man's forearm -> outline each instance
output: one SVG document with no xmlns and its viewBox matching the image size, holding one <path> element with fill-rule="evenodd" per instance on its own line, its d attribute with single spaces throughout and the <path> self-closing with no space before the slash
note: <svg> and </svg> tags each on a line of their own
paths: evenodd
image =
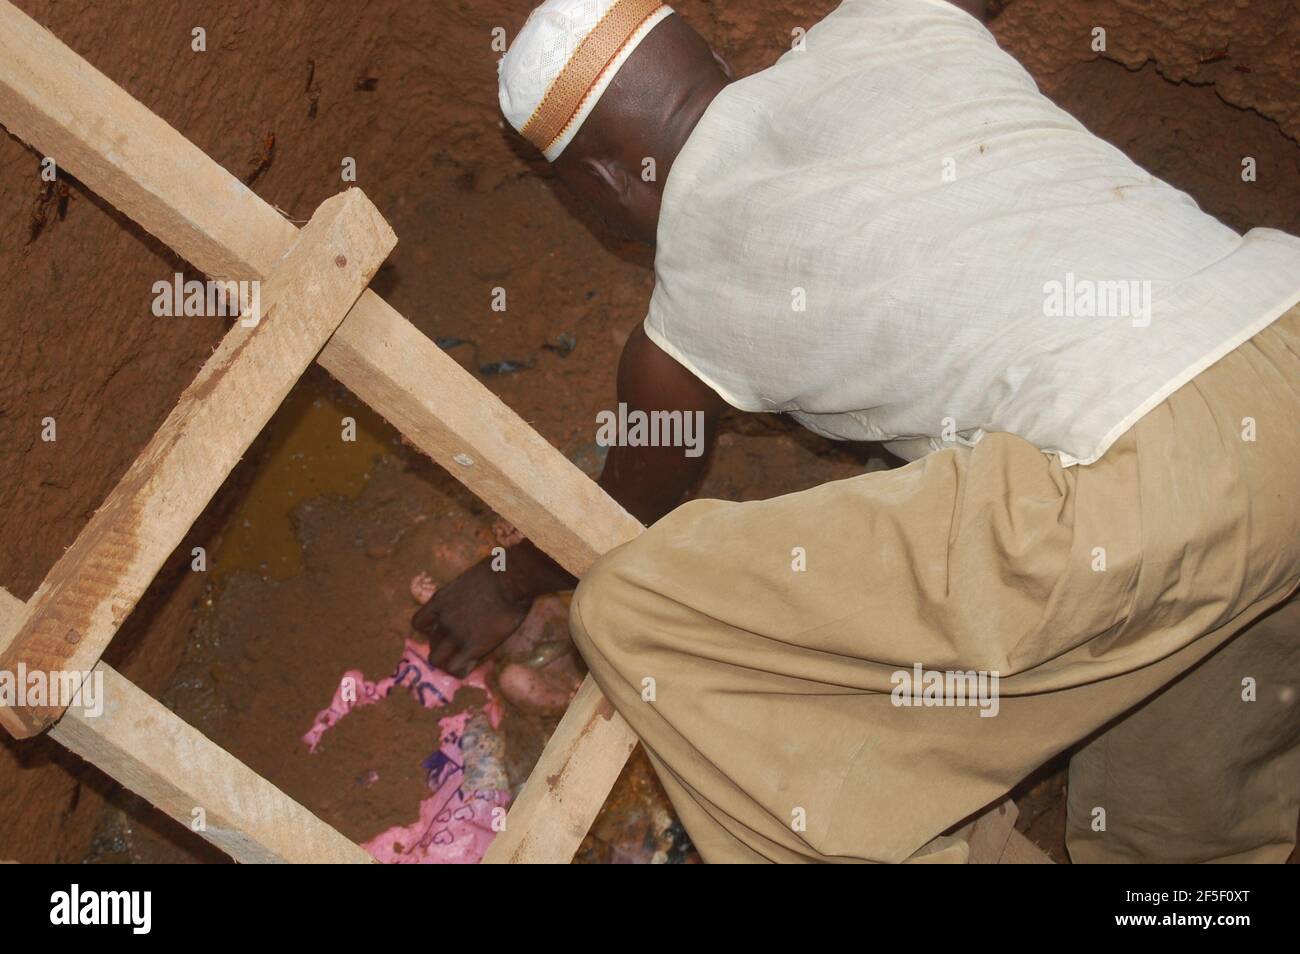
<svg viewBox="0 0 1300 954">
<path fill-rule="evenodd" d="M 570 589 L 576 585 L 576 578 L 530 541 L 525 540 L 508 548 L 506 555 L 506 567 L 500 581 L 502 593 L 513 603 L 524 603 L 546 594 Z"/>
<path fill-rule="evenodd" d="M 617 446 L 611 448 L 598 483 L 630 513 L 646 525 L 652 523 L 679 505 L 701 477 L 706 467 L 713 429 L 706 424 L 704 453 L 697 457 L 686 457 L 680 447 L 645 448 Z M 507 549 L 505 576 L 502 581 L 503 592 L 514 602 L 522 602 L 549 593 L 568 589 L 576 585 L 576 579 L 530 541 L 524 541 Z"/>
<path fill-rule="evenodd" d="M 609 450 L 598 484 L 643 524 L 650 524 L 678 506 L 699 481 L 706 469 L 718 420 L 725 405 L 715 393 L 650 342 L 640 327 L 630 336 L 619 365 L 618 402 L 628 419 L 640 414 L 651 429 L 657 420 L 676 420 L 675 441 L 659 440 L 659 446 L 634 445 L 619 434 L 609 443 Z M 526 542 L 510 548 L 501 589 L 512 601 L 520 602 L 573 586 L 576 580 L 535 546 Z M 616 409 L 613 416 L 621 420 L 624 416 Z"/>
</svg>

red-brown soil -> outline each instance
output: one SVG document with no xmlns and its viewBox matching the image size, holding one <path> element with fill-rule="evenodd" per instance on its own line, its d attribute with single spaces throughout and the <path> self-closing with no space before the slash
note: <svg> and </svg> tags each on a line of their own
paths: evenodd
<svg viewBox="0 0 1300 954">
<path fill-rule="evenodd" d="M 491 29 L 517 30 L 532 0 L 340 3 L 17 0 L 17 4 L 295 220 L 340 189 L 340 161 L 356 158 L 359 184 L 393 223 L 401 242 L 374 287 L 431 338 L 472 340 L 450 351 L 469 368 L 510 360 L 529 366 L 483 381 L 580 466 L 595 471 L 594 414 L 612 402 L 615 361 L 624 338 L 641 318 L 652 286 L 646 253 L 603 235 L 499 120 Z M 444 582 L 491 547 L 492 514 L 315 368 L 224 487 L 113 644 L 109 661 L 232 752 L 358 841 L 412 817 L 423 786 L 419 763 L 436 745 L 436 715 L 398 694 L 335 727 L 318 756 L 299 741 L 347 668 L 386 676 L 400 652 L 413 604 L 407 582 L 421 570 Z M 65 200 L 41 194 L 37 155 L 9 136 L 0 143 L 0 511 L 0 585 L 27 599 L 166 414 L 226 326 L 206 319 L 154 319 L 150 286 L 184 265 L 74 181 Z M 1293 46 L 1300 11 L 1278 2 L 1008 0 L 993 30 L 1053 97 L 1095 130 L 1238 229 L 1264 224 L 1300 233 L 1300 104 Z M 28 861 L 221 860 L 217 853 L 45 739 L 22 744 L 0 743 L 0 857 Z M 777 419 L 729 417 L 702 493 L 732 499 L 766 497 L 860 472 L 865 459 Z M 793 27 L 810 25 L 835 5 L 831 0 L 773 0 L 759 4 L 680 0 L 675 6 L 747 74 L 768 64 L 786 47 Z M 634 759 L 579 857 L 593 862 L 681 856 L 648 765 Z M 1062 775 L 1050 771 L 1020 795 L 1022 829 L 1063 861 Z M 506 723 L 512 780 L 522 780 L 544 741 L 549 722 L 511 712 Z M 201 544 L 214 556 L 208 574 L 189 573 L 188 550 Z M 341 416 L 357 417 L 362 438 L 352 445 L 337 440 Z M 59 441 L 39 441 L 40 420 L 57 417 Z M 1109 52 L 1092 53 L 1089 30 L 1107 28 Z M 1240 181 L 1242 156 L 1258 159 L 1258 182 Z M 207 28 L 208 52 L 191 52 L 190 29 Z M 508 289 L 508 312 L 490 310 L 493 287 Z M 564 334 L 577 341 L 570 354 L 546 348 Z"/>
</svg>

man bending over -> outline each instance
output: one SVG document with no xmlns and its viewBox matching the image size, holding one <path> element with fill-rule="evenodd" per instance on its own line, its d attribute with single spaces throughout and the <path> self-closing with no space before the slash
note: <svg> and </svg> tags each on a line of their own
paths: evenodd
<svg viewBox="0 0 1300 954">
<path fill-rule="evenodd" d="M 847 0 L 770 68 L 740 81 L 687 23 L 657 0 L 547 0 L 529 20 L 500 65 L 504 115 L 552 163 L 557 176 L 616 229 L 655 247 L 656 284 L 644 325 L 631 334 L 620 362 L 617 399 L 631 410 L 702 413 L 708 437 L 723 408 L 785 413 L 831 439 L 884 442 L 909 464 L 761 502 L 683 501 L 707 462 L 673 447 L 612 447 L 600 484 L 651 529 L 597 562 L 572 602 L 572 633 L 599 685 L 640 736 L 677 810 L 706 861 L 961 859 L 964 846 L 936 836 L 996 799 L 1054 754 L 1086 740 L 1071 760 L 1069 845 L 1074 860 L 1283 860 L 1292 848 L 1300 799 L 1300 621 L 1291 597 L 1300 577 L 1300 239 L 1268 229 L 1237 235 L 1053 105 L 971 13 L 941 0 Z M 438 665 L 463 673 L 510 634 L 536 596 L 574 582 L 527 542 L 513 549 L 505 574 L 475 566 L 416 615 Z"/>
</svg>

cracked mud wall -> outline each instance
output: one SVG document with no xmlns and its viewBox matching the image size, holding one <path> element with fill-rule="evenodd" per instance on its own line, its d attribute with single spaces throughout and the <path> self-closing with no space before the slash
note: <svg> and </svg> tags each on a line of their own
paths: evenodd
<svg viewBox="0 0 1300 954">
<path fill-rule="evenodd" d="M 487 378 L 485 382 L 561 448 L 590 438 L 591 409 L 613 393 L 613 367 L 623 336 L 639 321 L 651 287 L 643 253 L 597 233 L 546 180 L 546 168 L 502 128 L 496 107 L 492 28 L 518 29 L 533 0 L 270 2 L 18 0 L 16 4 L 292 218 L 302 220 L 339 187 L 342 157 L 356 158 L 359 183 L 393 224 L 402 240 L 375 287 L 429 336 L 477 340 L 476 365 L 518 357 L 561 332 L 576 332 L 580 347 L 566 363 L 547 355 L 537 373 Z M 38 155 L 8 135 L 0 138 L 0 454 L 0 585 L 27 599 L 158 426 L 227 326 L 212 319 L 156 319 L 149 312 L 152 283 L 185 268 L 171 253 L 73 181 L 65 195 L 42 191 Z M 1049 94 L 1093 129 L 1239 230 L 1264 224 L 1300 233 L 1300 4 L 1290 1 L 1007 0 L 992 29 Z M 112 785 L 47 740 L 18 744 L 0 743 L 0 858 L 70 861 L 82 859 Z M 204 586 L 177 555 L 114 643 L 108 659 L 152 694 L 164 691 L 183 651 L 191 611 Z M 809 27 L 836 4 L 827 0 L 730 3 L 682 0 L 674 5 L 745 74 L 764 67 L 787 47 L 793 27 Z M 253 475 L 241 472 L 229 483 L 180 552 L 220 527 Z M 490 313 L 489 291 L 499 284 L 511 289 L 510 320 Z M 777 489 L 758 466 L 736 491 L 761 495 Z M 49 415 L 57 421 L 57 442 L 40 441 L 41 421 Z M 207 29 L 207 53 L 189 49 L 194 26 Z M 1258 181 L 1241 182 L 1244 156 L 1257 158 Z M 1090 48 L 1096 26 L 1106 29 L 1106 52 Z"/>
</svg>

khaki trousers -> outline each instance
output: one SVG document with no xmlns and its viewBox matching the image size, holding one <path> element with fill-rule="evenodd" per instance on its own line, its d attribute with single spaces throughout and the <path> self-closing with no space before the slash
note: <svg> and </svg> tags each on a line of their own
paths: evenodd
<svg viewBox="0 0 1300 954">
<path fill-rule="evenodd" d="M 1014 435 L 990 434 L 972 449 L 944 449 L 906 466 L 759 502 L 691 501 L 597 563 L 580 584 L 572 605 L 572 632 L 598 683 L 641 738 L 680 817 L 707 861 L 900 861 L 964 853 L 925 846 L 959 821 L 995 801 L 1040 764 L 1084 739 L 1070 772 L 1070 850 L 1075 861 L 1282 860 L 1294 841 L 1300 792 L 1300 612 L 1285 603 L 1300 580 L 1300 308 L 1296 308 L 1155 407 L 1091 466 L 1067 468 Z"/>
</svg>

